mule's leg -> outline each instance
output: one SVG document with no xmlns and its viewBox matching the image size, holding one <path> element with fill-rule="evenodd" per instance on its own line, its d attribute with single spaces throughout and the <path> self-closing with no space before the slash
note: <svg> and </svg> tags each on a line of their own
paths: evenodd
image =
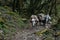
<svg viewBox="0 0 60 40">
<path fill-rule="evenodd" d="M 42 20 L 43 24 L 44 27 L 46 25 L 46 21 L 44 20 Z"/>
<path fill-rule="evenodd" d="M 36 22 L 33 21 L 32 23 L 32 27 L 35 27 Z"/>
<path fill-rule="evenodd" d="M 42 21 L 40 19 L 39 22 L 39 26 L 41 26 Z"/>
<path fill-rule="evenodd" d="M 35 24 L 35 26 L 38 26 L 38 21 L 36 21 Z"/>
</svg>

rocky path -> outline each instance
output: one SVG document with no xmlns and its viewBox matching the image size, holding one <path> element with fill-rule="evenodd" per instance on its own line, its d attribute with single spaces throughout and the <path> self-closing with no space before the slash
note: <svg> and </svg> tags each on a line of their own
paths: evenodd
<svg viewBox="0 0 60 40">
<path fill-rule="evenodd" d="M 34 34 L 34 33 L 45 29 L 44 27 L 40 26 L 41 27 L 37 27 L 30 29 L 24 29 L 23 31 L 19 32 L 18 31 L 14 38 L 13 40 L 42 40 L 42 38 Z"/>
</svg>

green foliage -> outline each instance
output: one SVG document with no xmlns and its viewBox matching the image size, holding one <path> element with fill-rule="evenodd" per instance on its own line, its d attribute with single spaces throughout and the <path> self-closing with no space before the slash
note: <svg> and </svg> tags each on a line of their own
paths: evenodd
<svg viewBox="0 0 60 40">
<path fill-rule="evenodd" d="M 55 29 L 55 30 L 60 30 L 60 23 L 58 23 L 58 21 L 60 17 L 60 5 L 57 5 L 57 15 L 55 15 L 55 8 L 54 7 L 55 4 L 52 4 L 52 2 L 54 3 L 55 0 L 35 0 L 35 1 L 32 1 L 32 0 L 25 0 L 25 1 L 20 0 L 20 1 L 19 0 L 15 2 L 15 4 L 13 3 L 13 0 L 6 0 L 6 1 L 2 1 L 2 0 L 0 0 L 1 3 L 1 5 L 4 5 L 4 7 L 0 6 L 0 30 L 3 30 L 5 36 L 5 38 L 7 34 L 11 34 L 16 32 L 16 29 L 28 28 L 27 27 L 30 27 L 28 26 L 28 23 L 26 23 L 27 20 L 23 20 L 24 18 L 29 18 L 32 14 L 39 14 L 39 12 L 43 10 L 44 11 L 44 14 L 51 12 L 50 13 L 52 15 L 51 17 L 52 17 L 52 20 L 51 21 L 52 21 L 52 25 L 54 25 L 54 27 L 51 29 L 51 31 L 50 30 L 42 30 L 43 31 L 37 32 L 36 34 L 40 36 L 40 35 L 49 36 L 45 40 L 53 40 L 50 35 L 53 34 L 53 32 L 52 29 Z M 15 8 L 14 8 L 14 10 L 17 10 L 18 12 L 12 12 L 12 7 L 13 7 L 13 5 L 14 5 Z M 19 4 L 19 2 L 21 2 L 21 4 Z M 23 3 L 23 7 L 22 7 L 22 3 Z M 16 2 L 18 2 L 18 3 L 16 4 Z M 12 3 L 14 4 L 12 5 Z M 51 4 L 53 5 L 51 6 Z M 21 6 L 21 9 L 20 6 Z M 32 5 L 34 5 L 32 6 Z M 10 6 L 8 7 L 8 6 Z M 16 7 L 16 6 L 18 6 Z M 23 10 L 23 9 L 25 9 Z M 36 10 L 36 9 L 38 9 Z M 19 2 L 18 1 L 19 1 Z M 12 6 L 11 5 L 12 5 Z M 20 15 L 19 15 L 20 14 Z M 58 23 L 58 24 L 57 24 Z"/>
<path fill-rule="evenodd" d="M 2 29 L 2 25 L 0 23 L 0 29 Z"/>
<path fill-rule="evenodd" d="M 49 37 L 44 40 L 54 40 L 54 38 L 50 37 Z"/>
<path fill-rule="evenodd" d="M 54 29 L 59 30 L 60 30 L 60 24 L 56 24 L 55 26 L 54 24 Z"/>
<path fill-rule="evenodd" d="M 57 12 L 58 14 L 57 15 L 59 19 L 60 17 L 60 5 L 57 5 Z"/>
<path fill-rule="evenodd" d="M 36 35 L 41 36 L 45 33 L 46 34 L 47 33 L 47 29 L 44 29 L 44 30 L 37 32 L 36 31 Z"/>
<path fill-rule="evenodd" d="M 46 35 L 49 35 L 49 31 L 47 31 L 43 33 Z"/>
</svg>

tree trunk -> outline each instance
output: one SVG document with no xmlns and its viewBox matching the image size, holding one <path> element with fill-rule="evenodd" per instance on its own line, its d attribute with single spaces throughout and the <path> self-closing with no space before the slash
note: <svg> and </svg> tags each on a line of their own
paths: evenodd
<svg viewBox="0 0 60 40">
<path fill-rule="evenodd" d="M 23 10 L 23 0 L 19 0 L 19 4 L 18 11 L 19 9 L 19 14 L 22 14 Z"/>
<path fill-rule="evenodd" d="M 33 0 L 30 0 L 30 10 L 31 14 L 34 14 L 33 2 Z"/>
<path fill-rule="evenodd" d="M 12 11 L 15 11 L 16 7 L 16 0 L 13 0 Z"/>
</svg>

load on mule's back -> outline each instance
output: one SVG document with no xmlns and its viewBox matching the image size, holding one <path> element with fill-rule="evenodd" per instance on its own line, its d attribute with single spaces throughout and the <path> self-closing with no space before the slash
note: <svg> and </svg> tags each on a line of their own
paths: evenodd
<svg viewBox="0 0 60 40">
<path fill-rule="evenodd" d="M 37 25 L 38 21 L 39 21 L 37 16 L 35 15 L 31 15 L 30 21 L 32 25 L 32 27 L 38 26 Z"/>
</svg>

